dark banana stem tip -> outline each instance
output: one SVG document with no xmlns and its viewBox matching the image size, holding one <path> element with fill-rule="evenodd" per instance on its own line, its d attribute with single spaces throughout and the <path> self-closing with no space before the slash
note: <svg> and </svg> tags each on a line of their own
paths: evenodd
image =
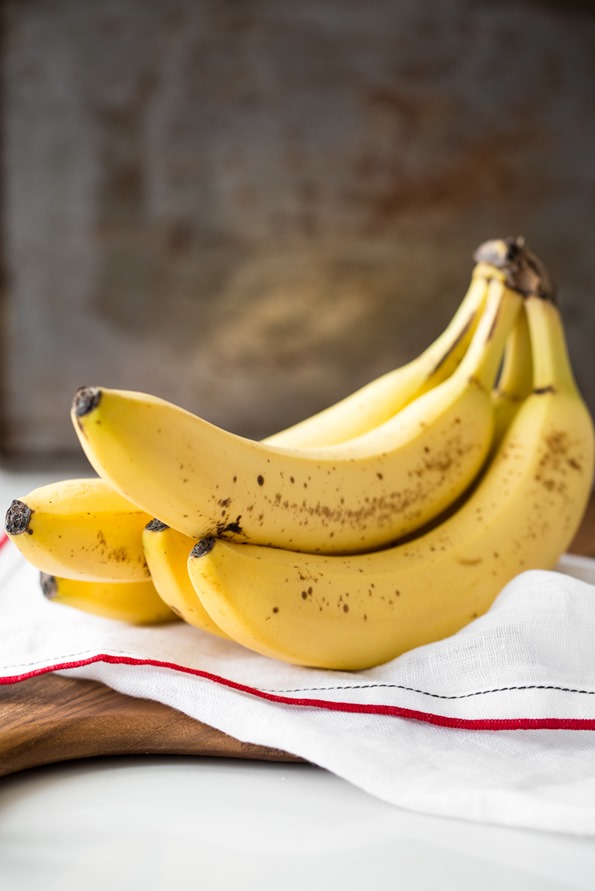
<svg viewBox="0 0 595 891">
<path fill-rule="evenodd" d="M 215 539 L 211 537 L 209 538 L 205 538 L 199 541 L 193 548 L 190 555 L 194 558 L 199 558 L 205 555 L 210 552 L 215 545 Z"/>
<path fill-rule="evenodd" d="M 40 574 L 40 584 L 43 595 L 49 600 L 53 600 L 57 594 L 58 588 L 58 584 L 56 578 L 52 575 L 42 572 Z"/>
<path fill-rule="evenodd" d="M 145 529 L 152 532 L 161 532 L 169 528 L 167 524 L 156 518 L 154 518 L 146 524 Z"/>
<path fill-rule="evenodd" d="M 523 236 L 518 236 L 486 241 L 477 250 L 474 255 L 475 262 L 483 262 L 505 272 L 507 286 L 525 296 L 535 296 L 556 304 L 556 287 L 551 275 L 543 263 L 536 254 L 529 249 Z"/>
<path fill-rule="evenodd" d="M 7 511 L 5 518 L 5 530 L 10 535 L 18 535 L 29 531 L 29 525 L 33 511 L 25 503 L 18 500 L 13 500 Z"/>
<path fill-rule="evenodd" d="M 80 387 L 76 392 L 73 401 L 73 409 L 76 416 L 81 417 L 89 413 L 96 408 L 99 403 L 101 396 L 101 390 L 97 387 Z"/>
</svg>

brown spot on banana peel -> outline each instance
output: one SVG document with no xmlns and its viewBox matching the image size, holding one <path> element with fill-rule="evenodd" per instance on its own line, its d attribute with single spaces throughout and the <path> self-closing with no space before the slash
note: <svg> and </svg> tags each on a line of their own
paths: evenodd
<svg viewBox="0 0 595 891">
<path fill-rule="evenodd" d="M 33 534 L 33 530 L 29 526 L 34 511 L 28 505 L 19 500 L 13 500 L 7 511 L 5 518 L 5 530 L 10 535 L 17 535 L 25 533 Z"/>
<path fill-rule="evenodd" d="M 231 533 L 236 535 L 240 535 L 244 532 L 238 521 L 240 518 L 239 516 L 237 521 L 226 524 L 218 533 L 222 536 L 228 533 Z"/>
<path fill-rule="evenodd" d="M 545 450 L 539 461 L 534 478 L 546 491 L 557 494 L 563 498 L 567 492 L 567 485 L 564 478 L 568 472 L 582 472 L 583 464 L 576 455 L 572 453 L 573 442 L 565 430 L 551 432 L 544 440 Z"/>
<path fill-rule="evenodd" d="M 488 391 L 482 382 L 478 377 L 474 375 L 470 375 L 467 380 L 467 381 L 470 386 L 474 386 L 483 391 L 486 392 Z M 455 419 L 455 423 L 459 424 L 461 423 L 460 418 Z"/>
<path fill-rule="evenodd" d="M 127 548 L 123 546 L 117 548 L 113 548 L 109 553 L 108 558 L 110 562 L 121 563 L 126 563 L 130 562 L 130 554 Z"/>
<path fill-rule="evenodd" d="M 213 531 L 209 531 L 208 535 L 203 534 L 203 538 L 223 538 L 228 535 L 243 535 L 243 530 L 240 524 L 241 515 L 238 515 L 234 521 L 228 522 L 229 518 L 224 511 L 223 518 L 217 525 Z"/>
<path fill-rule="evenodd" d="M 505 400 L 509 403 L 514 404 L 519 404 L 524 401 L 525 397 L 523 395 L 514 393 L 507 392 L 506 390 L 495 387 L 494 394 L 498 399 Z"/>
<path fill-rule="evenodd" d="M 422 463 L 410 473 L 411 484 L 407 487 L 377 496 L 371 496 L 358 507 L 350 507 L 344 502 L 332 507 L 319 502 L 309 504 L 305 501 L 289 501 L 287 508 L 290 512 L 294 512 L 300 516 L 300 525 L 307 526 L 309 517 L 315 517 L 321 520 L 323 526 L 328 527 L 337 525 L 364 526 L 372 518 L 379 524 L 393 523 L 395 514 L 411 517 L 416 517 L 427 493 L 425 477 L 428 472 L 445 474 L 453 468 L 464 455 L 468 449 L 463 449 L 455 436 L 446 442 L 442 449 L 438 449 L 430 455 L 425 454 Z M 267 499 L 272 508 L 277 507 L 273 498 Z M 328 535 L 332 535 L 331 528 Z"/>
</svg>

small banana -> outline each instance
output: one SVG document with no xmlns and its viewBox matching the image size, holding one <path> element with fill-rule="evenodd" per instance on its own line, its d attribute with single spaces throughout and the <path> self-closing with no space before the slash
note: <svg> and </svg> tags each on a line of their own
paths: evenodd
<svg viewBox="0 0 595 891">
<path fill-rule="evenodd" d="M 413 360 L 377 378 L 324 410 L 264 439 L 266 444 L 284 447 L 305 449 L 338 444 L 363 434 L 385 422 L 416 398 L 447 379 L 462 359 L 477 325 L 485 299 L 489 280 L 493 277 L 494 267 L 481 260 L 482 252 L 481 246 L 476 253 L 476 262 L 468 290 L 448 325 L 435 341 Z"/>
<path fill-rule="evenodd" d="M 465 357 L 447 380 L 415 400 L 387 422 L 346 443 L 305 452 L 254 442 L 224 431 L 185 410 L 149 394 L 97 388 L 81 388 L 74 397 L 71 416 L 82 447 L 97 473 L 143 510 L 191 538 L 212 535 L 311 552 L 344 553 L 371 550 L 417 530 L 441 513 L 465 491 L 479 473 L 492 444 L 494 414 L 491 392 L 507 337 L 522 304 L 522 295 L 507 283 L 510 272 L 507 258 L 511 245 L 501 242 L 501 271 L 495 268 L 489 285 L 486 306 Z"/>
<path fill-rule="evenodd" d="M 189 578 L 187 568 L 187 557 L 197 541 L 177 532 L 155 518 L 148 523 L 143 531 L 142 540 L 146 559 L 153 583 L 160 597 L 175 614 L 189 624 L 220 637 L 228 638 L 226 634 L 218 628 L 203 607 Z"/>
<path fill-rule="evenodd" d="M 48 600 L 71 607 L 84 612 L 134 625 L 149 625 L 175 621 L 176 617 L 159 596 L 150 580 L 134 582 L 109 582 L 85 581 L 58 577 L 41 572 L 40 583 L 43 593 Z"/>
<path fill-rule="evenodd" d="M 101 478 L 64 480 L 39 487 L 21 499 L 13 501 L 6 514 L 4 530 L 29 562 L 44 573 L 89 581 L 139 581 L 147 579 L 149 575 L 142 546 L 142 530 L 151 517 L 135 506 Z"/>
<path fill-rule="evenodd" d="M 425 534 L 392 548 L 357 556 L 321 556 L 235 543 L 207 538 L 196 545 L 189 559 L 189 574 L 202 602 L 216 623 L 239 643 L 262 654 L 288 662 L 333 669 L 358 670 L 386 662 L 415 647 L 447 637 L 486 611 L 506 583 L 523 570 L 552 568 L 571 541 L 584 513 L 593 482 L 594 446 L 593 422 L 574 380 L 558 307 L 537 285 L 525 301 L 533 354 L 533 390 L 517 411 L 480 483 L 454 514 Z"/>
</svg>

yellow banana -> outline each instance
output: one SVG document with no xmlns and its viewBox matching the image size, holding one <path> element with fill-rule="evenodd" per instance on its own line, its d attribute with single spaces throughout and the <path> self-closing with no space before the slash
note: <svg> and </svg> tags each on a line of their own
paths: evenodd
<svg viewBox="0 0 595 891">
<path fill-rule="evenodd" d="M 265 444 L 304 449 L 338 444 L 363 434 L 386 421 L 416 398 L 448 378 L 460 361 L 468 346 L 484 305 L 488 282 L 494 277 L 495 269 L 509 269 L 513 276 L 506 276 L 510 282 L 519 276 L 515 260 L 525 241 L 521 238 L 486 240 L 474 253 L 475 265 L 468 290 L 447 327 L 429 347 L 412 361 L 377 378 L 328 408 L 264 439 Z M 540 272 L 545 276 L 548 272 L 541 267 Z M 547 286 L 552 284 L 548 278 Z"/>
<path fill-rule="evenodd" d="M 338 444 L 365 433 L 386 421 L 416 398 L 448 378 L 464 355 L 477 324 L 485 299 L 488 282 L 494 275 L 494 267 L 481 261 L 481 246 L 476 253 L 477 261 L 468 290 L 448 326 L 432 344 L 412 361 L 381 376 L 324 410 L 266 438 L 265 443 L 276 446 L 305 449 Z"/>
<path fill-rule="evenodd" d="M 467 347 L 484 302 L 488 279 L 493 273 L 493 267 L 477 259 L 468 291 L 446 329 L 417 359 L 379 378 L 322 412 L 268 438 L 265 442 L 298 447 L 310 447 L 342 441 L 366 431 L 389 417 L 417 395 L 445 379 L 458 363 Z M 133 565 L 134 561 L 118 559 L 123 552 L 120 545 L 114 552 L 118 566 L 114 572 L 111 558 L 97 565 L 97 553 L 107 551 L 101 545 L 100 530 L 92 527 L 88 530 L 93 537 L 98 536 L 97 547 L 81 546 L 79 528 L 72 541 L 72 531 L 65 533 L 73 521 L 66 516 L 55 517 L 55 507 L 49 511 L 53 516 L 44 519 L 44 532 L 31 539 L 13 537 L 24 531 L 31 532 L 28 524 L 31 508 L 22 502 L 13 505 L 7 517 L 13 539 L 37 567 L 52 572 L 65 573 L 69 576 L 110 580 L 128 576 L 131 567 L 133 577 L 143 577 Z M 81 493 L 73 489 L 79 485 L 69 480 L 43 492 L 35 493 L 34 498 L 55 499 L 58 489 L 64 489 L 61 501 L 74 499 L 72 507 L 76 515 L 76 503 Z M 101 513 L 103 527 L 110 528 L 104 504 L 105 484 L 101 483 L 96 491 L 97 505 L 88 501 L 86 506 L 92 514 Z M 124 506 L 121 497 L 113 496 L 116 500 L 114 524 L 119 525 L 118 515 Z M 138 509 L 130 503 L 131 514 L 138 514 Z M 58 541 L 61 546 L 52 557 Z"/>
<path fill-rule="evenodd" d="M 390 420 L 362 436 L 339 445 L 306 452 L 257 443 L 229 433 L 172 404 L 147 394 L 96 388 L 81 388 L 73 401 L 72 420 L 82 446 L 96 472 L 139 507 L 187 536 L 222 535 L 255 543 L 323 553 L 343 553 L 370 550 L 417 530 L 449 506 L 473 481 L 484 462 L 493 438 L 493 406 L 490 394 L 507 337 L 523 299 L 495 274 L 489 285 L 486 307 L 468 350 L 455 372 L 444 382 L 415 400 Z"/>
<path fill-rule="evenodd" d="M 135 582 L 100 582 L 63 578 L 41 573 L 40 582 L 42 590 L 47 599 L 91 614 L 136 625 L 148 625 L 175 621 L 176 617 L 159 596 L 150 580 Z"/>
<path fill-rule="evenodd" d="M 228 638 L 226 634 L 218 628 L 201 604 L 188 575 L 187 566 L 187 558 L 196 540 L 177 532 L 155 518 L 147 524 L 142 535 L 145 557 L 151 573 L 151 578 L 160 597 L 175 614 L 187 623 L 220 637 Z"/>
<path fill-rule="evenodd" d="M 142 530 L 151 517 L 135 506 L 101 478 L 66 480 L 39 487 L 21 499 L 13 501 L 6 514 L 4 530 L 29 562 L 44 573 L 89 581 L 139 581 L 148 578 L 149 574 L 142 547 Z"/>
<path fill-rule="evenodd" d="M 189 574 L 202 602 L 217 624 L 238 642 L 262 654 L 293 663 L 334 669 L 361 670 L 385 662 L 414 647 L 448 637 L 486 611 L 505 584 L 522 570 L 553 567 L 574 536 L 584 512 L 593 482 L 594 436 L 592 419 L 576 387 L 566 348 L 562 322 L 556 305 L 535 287 L 526 302 L 533 356 L 533 391 L 520 406 L 483 478 L 457 512 L 422 536 L 385 550 L 356 556 L 321 556 L 209 539 L 197 543 L 189 560 Z"/>
<path fill-rule="evenodd" d="M 20 549 L 38 569 L 75 578 L 114 581 L 145 578 L 148 572 L 142 565 L 137 533 L 148 517 L 121 495 L 109 490 L 109 486 L 105 481 L 67 480 L 38 490 L 11 506 L 6 521 L 11 536 Z M 468 291 L 447 329 L 419 358 L 371 383 L 337 405 L 301 423 L 290 431 L 283 431 L 267 441 L 274 441 L 277 436 L 289 444 L 292 440 L 305 445 L 324 444 L 368 429 L 414 396 L 446 377 L 458 362 L 467 346 L 484 300 L 491 267 L 478 261 Z M 110 530 L 110 539 L 122 524 L 122 510 L 133 524 L 124 537 L 134 536 L 135 542 L 117 541 L 110 546 L 105 539 L 105 530 Z M 36 512 L 35 523 L 31 525 L 32 510 Z M 85 522 L 80 522 L 81 511 Z"/>
<path fill-rule="evenodd" d="M 532 355 L 529 329 L 526 311 L 522 310 L 519 315 L 506 343 L 503 365 L 493 394 L 495 413 L 495 424 L 494 447 L 498 445 L 504 433 L 508 428 L 516 412 L 524 400 L 532 390 L 533 381 Z"/>
</svg>

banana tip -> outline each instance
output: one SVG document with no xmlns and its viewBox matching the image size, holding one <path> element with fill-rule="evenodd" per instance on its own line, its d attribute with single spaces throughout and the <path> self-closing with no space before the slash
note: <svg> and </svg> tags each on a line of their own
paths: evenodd
<svg viewBox="0 0 595 891">
<path fill-rule="evenodd" d="M 72 405 L 73 411 L 76 417 L 81 417 L 89 413 L 96 408 L 99 403 L 101 396 L 101 390 L 97 387 L 79 387 L 74 396 Z"/>
<path fill-rule="evenodd" d="M 55 599 L 58 591 L 58 586 L 56 578 L 52 575 L 42 572 L 40 574 L 40 585 L 43 595 L 49 600 Z"/>
<path fill-rule="evenodd" d="M 31 534 L 32 530 L 30 530 L 29 525 L 33 511 L 24 502 L 17 500 L 13 500 L 6 513 L 5 520 L 5 529 L 8 535 L 15 536 L 27 532 Z"/>
<path fill-rule="evenodd" d="M 145 529 L 151 532 L 161 532 L 169 528 L 166 524 L 157 518 L 153 518 L 146 524 Z"/>
<path fill-rule="evenodd" d="M 191 552 L 191 558 L 199 558 L 204 556 L 211 551 L 215 544 L 215 539 L 211 537 L 200 540 L 194 547 Z"/>
</svg>

